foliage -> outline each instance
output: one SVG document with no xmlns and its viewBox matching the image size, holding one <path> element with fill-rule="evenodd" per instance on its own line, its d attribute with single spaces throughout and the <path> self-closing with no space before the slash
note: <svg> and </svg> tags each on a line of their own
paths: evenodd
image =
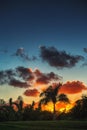
<svg viewBox="0 0 87 130">
<path fill-rule="evenodd" d="M 38 108 L 35 109 L 35 102 L 32 102 L 32 104 L 27 106 L 24 109 L 23 106 L 23 100 L 20 100 L 20 102 L 13 102 L 11 98 L 9 100 L 9 104 L 4 104 L 0 105 L 0 122 L 7 121 L 28 121 L 32 120 L 33 121 L 40 120 L 38 121 L 43 120 L 52 120 L 53 118 L 53 116 L 54 114 L 50 112 L 46 111 L 42 111 L 41 108 L 41 104 L 38 105 Z M 65 120 L 63 119 L 67 120 L 66 119 L 68 120 L 77 119 L 75 120 L 79 119 L 84 120 L 82 119 L 86 120 L 87 118 L 87 96 L 83 95 L 81 99 L 76 101 L 76 103 L 74 107 L 67 113 L 66 113 L 63 111 L 62 113 L 58 112 L 58 114 L 56 111 L 56 120 L 63 120 L 61 119 Z M 66 95 L 62 94 L 62 96 L 58 95 L 59 97 L 58 102 L 60 98 L 62 101 L 66 101 L 64 100 L 68 101 L 66 97 Z M 14 109 L 14 104 L 17 108 L 18 109 Z M 54 102 L 56 103 L 55 100 Z M 48 92 L 50 92 L 49 90 Z"/>
<path fill-rule="evenodd" d="M 58 92 L 61 86 L 60 82 L 57 86 L 53 87 L 54 86 L 49 86 L 45 91 L 40 94 L 40 97 L 42 97 L 41 101 L 40 99 L 40 104 L 46 104 L 51 101 L 52 101 L 53 105 L 53 111 L 54 109 L 53 114 L 53 119 L 57 118 L 56 117 L 55 113 L 56 115 L 55 104 L 59 101 L 68 102 L 69 104 L 69 100 L 65 94 L 58 94 Z"/>
<path fill-rule="evenodd" d="M 71 110 L 71 114 L 72 118 L 79 119 L 83 119 L 87 118 L 87 96 L 85 95 L 83 95 L 82 98 L 83 99 L 77 100 L 75 105 Z"/>
</svg>

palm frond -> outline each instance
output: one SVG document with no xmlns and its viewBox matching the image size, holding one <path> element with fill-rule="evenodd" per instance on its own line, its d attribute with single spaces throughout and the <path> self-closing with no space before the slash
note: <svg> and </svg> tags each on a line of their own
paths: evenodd
<svg viewBox="0 0 87 130">
<path fill-rule="evenodd" d="M 54 94 L 57 95 L 59 90 L 61 86 L 61 84 L 59 84 L 55 87 L 54 92 Z"/>
<path fill-rule="evenodd" d="M 58 101 L 61 101 L 69 103 L 70 102 L 67 96 L 68 95 L 62 94 L 61 93 L 58 97 Z"/>
<path fill-rule="evenodd" d="M 42 97 L 46 94 L 43 92 L 42 93 L 41 92 L 39 96 Z"/>
<path fill-rule="evenodd" d="M 40 104 L 46 104 L 51 100 L 48 98 L 42 98 L 39 103 Z"/>
</svg>

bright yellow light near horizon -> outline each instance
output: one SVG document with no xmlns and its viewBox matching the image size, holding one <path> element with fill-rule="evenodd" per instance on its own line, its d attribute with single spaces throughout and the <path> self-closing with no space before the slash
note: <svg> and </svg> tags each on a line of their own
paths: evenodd
<svg viewBox="0 0 87 130">
<path fill-rule="evenodd" d="M 61 108 L 60 107 L 59 112 L 63 112 L 67 109 L 64 108 Z"/>
<path fill-rule="evenodd" d="M 67 112 L 65 113 L 69 112 L 69 111 L 73 106 L 75 104 L 66 104 L 63 106 L 61 102 L 59 105 L 59 108 L 58 105 L 55 105 L 55 106 L 56 111 L 63 112 Z M 46 110 L 52 112 L 53 112 L 53 103 L 51 102 L 46 105 L 43 105 L 42 110 Z"/>
<path fill-rule="evenodd" d="M 65 112 L 66 113 L 70 111 L 70 110 L 73 106 L 73 104 L 66 104 L 66 106 L 64 107 L 62 107 L 58 110 L 61 112 Z"/>
<path fill-rule="evenodd" d="M 46 110 L 52 112 L 53 112 L 53 106 L 52 102 L 50 102 L 46 105 L 42 105 L 42 110 Z"/>
<path fill-rule="evenodd" d="M 53 112 L 53 105 L 48 105 L 47 108 L 48 111 Z"/>
<path fill-rule="evenodd" d="M 73 104 L 67 104 L 66 107 L 66 112 L 69 112 L 70 110 L 73 106 Z"/>
</svg>

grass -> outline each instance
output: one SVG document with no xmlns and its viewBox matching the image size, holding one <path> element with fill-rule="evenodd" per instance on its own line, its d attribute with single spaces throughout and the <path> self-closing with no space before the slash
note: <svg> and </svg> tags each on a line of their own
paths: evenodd
<svg viewBox="0 0 87 130">
<path fill-rule="evenodd" d="M 23 121 L 19 122 L 6 122 L 2 123 L 1 121 L 0 125 L 0 130 L 87 130 L 87 121 Z"/>
</svg>

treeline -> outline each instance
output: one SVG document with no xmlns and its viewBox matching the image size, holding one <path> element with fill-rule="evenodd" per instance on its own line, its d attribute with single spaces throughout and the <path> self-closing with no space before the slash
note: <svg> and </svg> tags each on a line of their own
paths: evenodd
<svg viewBox="0 0 87 130">
<path fill-rule="evenodd" d="M 4 103 L 6 102 L 2 99 L 0 99 L 0 121 L 21 121 L 38 120 L 58 120 L 65 119 L 70 120 L 74 119 L 73 120 L 77 119 L 82 120 L 87 120 L 87 96 L 85 95 L 82 96 L 82 98 L 76 101 L 75 104 L 71 110 L 68 110 L 70 111 L 66 113 L 66 111 L 60 112 L 59 111 L 55 109 L 55 106 L 58 101 L 61 102 L 61 101 L 63 102 L 70 103 L 69 99 L 68 98 L 65 94 L 58 94 L 58 90 L 60 89 L 61 85 L 60 83 L 59 85 L 55 87 L 55 88 L 51 86 L 46 89 L 45 91 L 40 94 L 41 99 L 40 100 L 38 104 L 38 106 L 39 107 L 35 108 L 35 102 L 31 102 L 33 103 L 30 105 L 26 105 L 28 106 L 23 107 L 23 99 L 20 95 L 17 100 L 18 101 L 13 101 L 12 98 L 10 98 L 8 103 Z M 42 104 L 46 104 L 51 101 L 53 104 L 53 113 L 45 110 L 46 111 L 42 111 Z"/>
<path fill-rule="evenodd" d="M 12 101 L 12 98 L 10 98 L 9 101 L 8 105 L 7 103 L 4 103 L 6 102 L 2 99 L 0 99 L 0 105 L 1 103 L 0 108 L 0 122 L 5 121 L 21 121 L 36 120 L 52 120 L 53 116 L 53 114 L 51 112 L 47 111 L 43 111 L 42 112 L 41 107 L 39 104 L 37 108 L 35 108 L 35 102 L 33 101 L 31 105 L 25 105 L 27 106 L 23 107 L 23 102 L 22 100 L 18 100 L 15 102 Z"/>
<path fill-rule="evenodd" d="M 9 103 L 8 105 L 2 104 L 4 105 L 0 105 L 0 121 L 21 121 L 36 120 L 53 120 L 53 113 L 48 111 L 42 111 L 40 106 L 37 106 L 39 107 L 35 109 L 35 105 L 34 101 L 31 105 L 27 105 L 27 106 L 23 108 L 23 102 L 21 99 L 17 104 L 16 102 L 12 102 L 12 98 L 9 99 Z M 87 119 L 87 96 L 82 96 L 82 99 L 76 101 L 75 105 L 68 113 L 64 112 L 58 112 L 57 110 L 56 115 L 56 120 L 60 120 L 67 119 L 67 120 L 78 119 L 80 120 Z"/>
</svg>

